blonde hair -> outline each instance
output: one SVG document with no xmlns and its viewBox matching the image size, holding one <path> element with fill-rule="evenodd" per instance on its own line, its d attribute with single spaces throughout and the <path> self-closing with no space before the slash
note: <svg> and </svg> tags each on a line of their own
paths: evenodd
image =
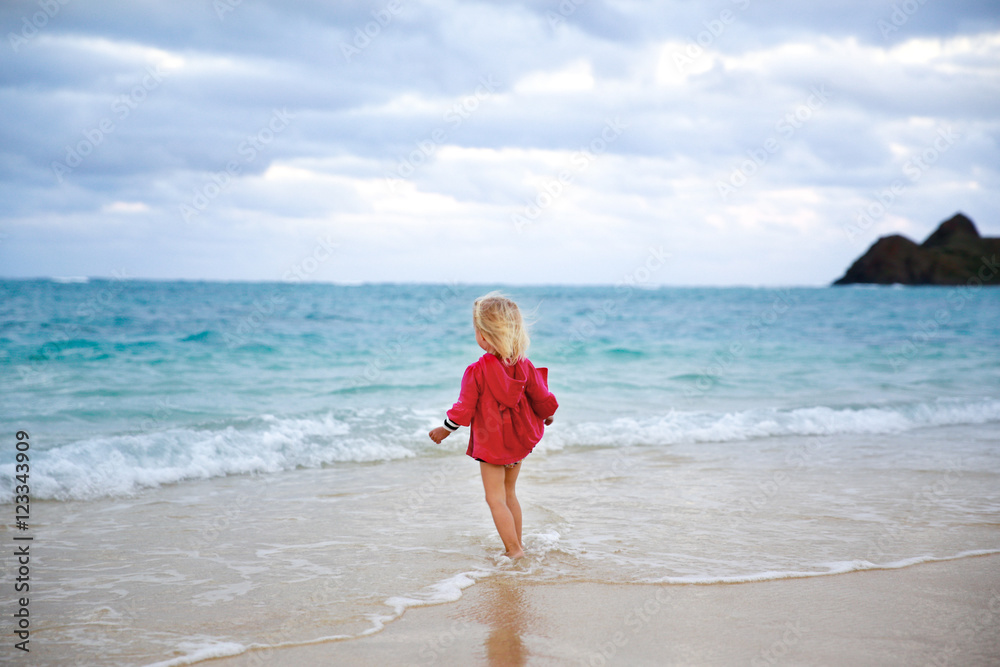
<svg viewBox="0 0 1000 667">
<path fill-rule="evenodd" d="M 499 355 L 505 363 L 510 364 L 525 358 L 530 342 L 526 324 L 519 308 L 516 303 L 500 292 L 493 291 L 475 300 L 473 308 L 473 323 L 476 330 Z"/>
</svg>

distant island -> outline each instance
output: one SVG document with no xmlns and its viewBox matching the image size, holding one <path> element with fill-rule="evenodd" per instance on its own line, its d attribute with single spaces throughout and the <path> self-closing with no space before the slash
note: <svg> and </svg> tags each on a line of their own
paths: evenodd
<svg viewBox="0 0 1000 667">
<path fill-rule="evenodd" d="M 962 213 L 958 213 L 943 223 L 920 245 L 901 235 L 890 235 L 879 238 L 833 285 L 863 284 L 942 285 L 963 285 L 967 284 L 1000 285 L 1000 266 L 997 259 L 1000 254 L 1000 238 L 982 238 L 973 222 Z"/>
</svg>

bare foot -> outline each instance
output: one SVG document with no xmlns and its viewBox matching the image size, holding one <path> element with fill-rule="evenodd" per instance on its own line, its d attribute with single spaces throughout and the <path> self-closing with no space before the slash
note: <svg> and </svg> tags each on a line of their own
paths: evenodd
<svg viewBox="0 0 1000 667">
<path fill-rule="evenodd" d="M 524 557 L 524 553 L 522 549 L 519 549 L 513 552 L 506 552 L 504 555 L 512 560 L 516 560 L 520 559 Z"/>
</svg>

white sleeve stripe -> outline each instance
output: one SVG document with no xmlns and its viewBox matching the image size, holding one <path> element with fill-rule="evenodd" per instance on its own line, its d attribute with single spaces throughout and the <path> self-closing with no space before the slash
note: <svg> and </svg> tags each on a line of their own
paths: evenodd
<svg viewBox="0 0 1000 667">
<path fill-rule="evenodd" d="M 447 418 L 444 421 L 444 427 L 450 431 L 454 431 L 458 429 L 459 425 Z"/>
</svg>

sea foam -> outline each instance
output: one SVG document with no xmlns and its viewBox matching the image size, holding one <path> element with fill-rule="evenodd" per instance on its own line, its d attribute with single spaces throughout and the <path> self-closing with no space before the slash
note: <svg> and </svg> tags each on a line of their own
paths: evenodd
<svg viewBox="0 0 1000 667">
<path fill-rule="evenodd" d="M 377 428 L 379 419 L 361 411 L 351 419 L 331 416 L 280 418 L 268 415 L 243 423 L 199 428 L 174 428 L 155 432 L 95 437 L 32 453 L 32 497 L 50 500 L 74 500 L 131 495 L 143 489 L 184 481 L 237 474 L 268 473 L 340 463 L 389 461 L 419 455 L 440 455 L 442 451 L 427 439 L 422 425 L 399 426 L 396 419 L 381 418 L 385 423 Z M 935 426 L 1000 422 L 1000 400 L 989 399 L 967 402 L 944 398 L 938 401 L 874 407 L 811 407 L 788 410 L 760 409 L 722 413 L 673 411 L 660 416 L 618 418 L 610 421 L 576 423 L 561 421 L 558 427 L 548 429 L 538 451 L 554 451 L 573 446 L 662 446 L 687 443 L 730 442 L 772 437 L 894 433 Z M 0 500 L 13 501 L 14 462 L 0 465 Z M 413 423 L 424 421 L 419 410 L 409 416 Z"/>
<path fill-rule="evenodd" d="M 269 473 L 301 467 L 318 467 L 329 463 L 383 461 L 414 456 L 413 452 L 398 442 L 380 440 L 370 435 L 355 433 L 348 423 L 328 415 L 320 418 L 277 418 L 266 416 L 244 425 L 230 425 L 219 428 L 175 428 L 147 433 L 94 437 L 46 450 L 33 451 L 31 473 L 33 498 L 50 500 L 93 499 L 98 497 L 131 495 L 142 489 L 193 479 L 204 479 L 234 474 Z M 0 491 L 4 500 L 12 501 L 14 463 L 0 465 Z"/>
<path fill-rule="evenodd" d="M 915 429 L 947 425 L 978 424 L 1000 421 L 1000 401 L 992 399 L 965 402 L 952 399 L 942 399 L 937 401 L 873 407 L 835 407 L 819 406 L 787 410 L 771 409 L 756 409 L 723 413 L 671 411 L 667 414 L 647 417 L 624 417 L 605 422 L 588 422 L 562 425 L 547 431 L 544 448 L 557 449 L 573 445 L 622 446 L 657 445 L 709 442 L 730 442 L 771 437 L 898 433 Z"/>
<path fill-rule="evenodd" d="M 833 562 L 824 564 L 828 569 L 820 570 L 767 571 L 741 575 L 719 576 L 698 576 L 666 577 L 641 581 L 635 583 L 668 584 L 691 584 L 700 585 L 750 583 L 785 579 L 808 578 L 838 575 L 871 570 L 890 570 L 901 569 L 923 564 L 953 561 L 984 556 L 1000 554 L 1000 550 L 991 549 L 970 550 L 946 556 L 922 555 L 885 563 L 874 563 L 863 560 Z"/>
</svg>

